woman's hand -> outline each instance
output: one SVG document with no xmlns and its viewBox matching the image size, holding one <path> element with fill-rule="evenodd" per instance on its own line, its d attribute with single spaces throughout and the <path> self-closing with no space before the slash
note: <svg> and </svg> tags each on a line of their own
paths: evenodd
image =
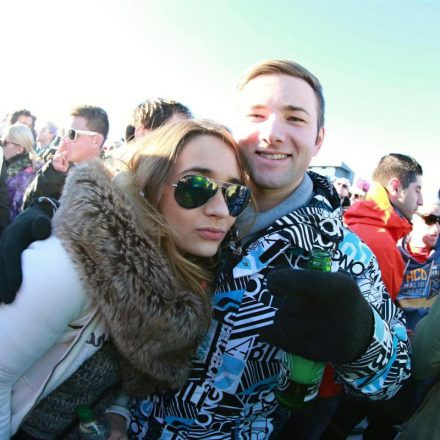
<svg viewBox="0 0 440 440">
<path fill-rule="evenodd" d="M 109 440 L 128 440 L 128 437 L 126 433 L 126 420 L 121 416 L 117 414 L 111 413 L 107 413 L 105 416 L 108 422 L 111 429 L 110 433 Z"/>
</svg>

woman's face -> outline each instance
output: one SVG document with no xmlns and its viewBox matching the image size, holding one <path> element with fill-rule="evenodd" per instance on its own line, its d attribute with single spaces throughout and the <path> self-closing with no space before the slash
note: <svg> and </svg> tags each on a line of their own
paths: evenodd
<svg viewBox="0 0 440 440">
<path fill-rule="evenodd" d="M 240 172 L 233 149 L 219 138 L 211 135 L 198 135 L 190 140 L 183 148 L 177 162 L 174 170 L 169 179 L 169 184 L 165 185 L 159 208 L 169 224 L 180 237 L 179 247 L 188 253 L 196 256 L 207 257 L 215 255 L 223 238 L 235 222 L 235 217 L 230 216 L 221 188 L 203 205 L 192 209 L 186 209 L 179 206 L 174 197 L 175 187 L 171 184 L 176 184 L 183 176 L 194 175 L 201 175 L 226 182 L 241 183 Z"/>
<path fill-rule="evenodd" d="M 4 160 L 8 160 L 17 155 L 22 153 L 24 150 L 24 148 L 18 144 L 11 142 L 7 137 L 3 142 Z"/>
</svg>

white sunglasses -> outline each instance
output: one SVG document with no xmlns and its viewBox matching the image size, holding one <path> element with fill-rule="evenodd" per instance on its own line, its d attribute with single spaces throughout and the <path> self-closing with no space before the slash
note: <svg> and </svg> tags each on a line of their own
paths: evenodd
<svg viewBox="0 0 440 440">
<path fill-rule="evenodd" d="M 77 139 L 77 135 L 80 134 L 91 136 L 93 136 L 99 134 L 98 132 L 92 131 L 69 128 L 70 129 L 65 129 L 63 132 L 63 136 L 61 137 L 67 136 L 69 140 L 74 141 Z"/>
</svg>

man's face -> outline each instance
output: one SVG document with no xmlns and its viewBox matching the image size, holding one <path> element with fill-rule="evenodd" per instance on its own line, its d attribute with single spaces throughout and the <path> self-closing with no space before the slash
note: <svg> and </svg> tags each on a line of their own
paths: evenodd
<svg viewBox="0 0 440 440">
<path fill-rule="evenodd" d="M 317 154 L 323 142 L 324 129 L 317 130 L 317 101 L 314 91 L 304 80 L 283 74 L 260 75 L 250 81 L 239 94 L 239 124 L 237 132 L 237 139 L 242 157 L 253 182 L 253 188 L 258 202 L 263 196 L 266 200 L 265 208 L 269 209 L 283 200 L 300 184 L 313 156 Z"/>
<path fill-rule="evenodd" d="M 344 197 L 349 197 L 350 191 L 350 182 L 345 178 L 339 178 L 334 181 L 334 185 L 338 194 L 342 200 Z"/>
<path fill-rule="evenodd" d="M 423 214 L 415 215 L 413 218 L 413 230 L 410 236 L 410 243 L 413 244 L 413 238 L 416 242 L 415 246 L 420 246 L 421 243 L 428 248 L 433 248 L 436 246 L 440 232 L 440 206 L 437 205 Z"/>
<path fill-rule="evenodd" d="M 100 149 L 103 138 L 101 134 L 91 135 L 78 133 L 75 140 L 71 140 L 66 136 L 63 137 L 61 141 L 66 151 L 66 160 L 75 163 L 80 163 L 93 158 L 98 157 L 100 153 Z M 79 116 L 72 116 L 68 128 L 72 128 L 82 130 L 91 131 L 87 124 L 87 120 L 83 117 Z"/>
<path fill-rule="evenodd" d="M 18 123 L 20 123 L 26 125 L 30 128 L 34 127 L 33 126 L 33 120 L 31 116 L 28 116 L 22 115 L 18 117 L 17 122 Z"/>
<path fill-rule="evenodd" d="M 55 135 L 52 133 L 48 127 L 43 127 L 39 132 L 38 134 L 37 141 L 40 145 L 45 146 L 49 145 L 52 141 L 53 140 Z"/>
<path fill-rule="evenodd" d="M 397 199 L 394 203 L 401 213 L 410 221 L 417 210 L 419 206 L 423 206 L 423 200 L 421 191 L 422 181 L 422 176 L 418 175 L 414 182 L 410 183 L 408 187 L 401 190 L 400 194 Z"/>
</svg>

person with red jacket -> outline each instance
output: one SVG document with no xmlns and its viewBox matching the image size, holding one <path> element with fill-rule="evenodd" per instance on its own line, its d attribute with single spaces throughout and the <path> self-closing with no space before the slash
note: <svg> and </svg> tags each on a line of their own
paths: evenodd
<svg viewBox="0 0 440 440">
<path fill-rule="evenodd" d="M 423 170 L 419 163 L 411 157 L 402 154 L 392 153 L 381 158 L 379 163 L 373 173 L 373 180 L 365 200 L 351 206 L 344 214 L 344 219 L 348 227 L 360 237 L 371 249 L 377 257 L 383 280 L 392 299 L 395 300 L 402 282 L 404 270 L 404 262 L 397 246 L 397 242 L 412 230 L 411 220 L 413 215 L 423 203 L 421 190 Z"/>
</svg>

